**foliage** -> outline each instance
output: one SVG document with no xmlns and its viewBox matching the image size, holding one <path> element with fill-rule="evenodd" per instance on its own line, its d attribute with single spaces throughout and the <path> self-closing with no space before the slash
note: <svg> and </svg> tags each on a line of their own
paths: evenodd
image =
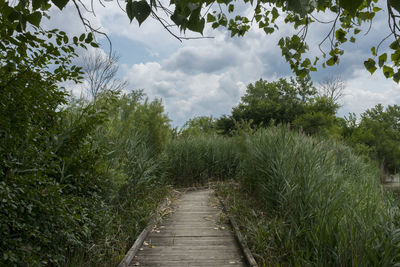
<svg viewBox="0 0 400 267">
<path fill-rule="evenodd" d="M 361 147 L 359 148 L 367 147 L 366 152 L 371 157 L 378 160 L 389 172 L 398 172 L 400 168 L 400 149 L 399 145 L 400 141 L 400 108 L 398 105 L 388 106 L 386 109 L 380 104 L 373 108 L 365 111 L 361 116 L 361 121 L 357 123 L 355 115 L 351 115 L 348 120 L 348 123 L 344 129 L 344 137 L 350 145 Z"/>
<path fill-rule="evenodd" d="M 97 195 L 102 190 L 88 186 L 87 192 L 93 194 L 91 198 L 83 199 L 76 184 L 66 182 L 88 177 L 88 182 L 97 175 L 81 177 L 65 172 L 65 166 L 69 163 L 71 158 L 60 158 L 61 148 L 64 141 L 72 141 L 67 135 L 63 141 L 59 139 L 63 123 L 63 114 L 58 107 L 66 103 L 66 92 L 56 84 L 68 79 L 79 81 L 81 73 L 80 69 L 69 64 L 75 55 L 75 47 L 82 43 L 78 40 L 74 45 L 70 43 L 65 33 L 56 30 L 46 31 L 34 27 L 32 32 L 23 32 L 24 25 L 12 23 L 3 17 L 0 20 L 1 37 L 0 42 L 0 182 L 1 215 L 0 228 L 2 239 L 0 246 L 0 265 L 11 266 L 20 264 L 35 265 L 56 264 L 62 262 L 67 247 L 81 247 L 83 242 L 91 238 L 88 228 L 94 220 L 89 219 L 97 216 L 96 211 L 90 217 L 87 212 L 89 208 L 101 205 Z M 98 123 L 94 117 L 85 122 L 89 128 Z M 2 1 L 0 9 L 11 12 Z M 94 155 L 82 154 L 82 158 L 97 157 Z M 29 22 L 35 21 L 35 17 L 28 17 Z M 85 139 L 84 132 L 80 138 Z M 83 146 L 82 153 L 87 148 Z"/>
<path fill-rule="evenodd" d="M 301 1 L 277 0 L 264 0 L 256 2 L 244 0 L 244 4 L 251 4 L 253 11 L 249 17 L 240 13 L 241 8 L 234 8 L 243 3 L 237 3 L 231 0 L 221 2 L 210 0 L 193 1 L 189 0 L 175 0 L 170 2 L 171 10 L 155 0 L 127 0 L 125 10 L 130 21 L 135 20 L 141 25 L 151 15 L 160 22 L 165 29 L 171 33 L 170 26 L 174 24 L 182 31 L 189 30 L 195 32 L 203 33 L 206 22 L 211 24 L 213 28 L 225 27 L 231 32 L 231 36 L 243 36 L 255 24 L 268 35 L 279 30 L 278 21 L 283 21 L 293 27 L 297 33 L 291 36 L 282 37 L 278 42 L 283 56 L 297 76 L 304 77 L 311 71 L 316 71 L 320 58 L 308 58 L 307 53 L 309 49 L 306 38 L 309 27 L 316 23 L 329 24 L 330 28 L 325 38 L 321 37 L 323 43 L 327 42 L 328 51 L 322 51 L 323 67 L 338 64 L 345 51 L 341 48 L 348 42 L 355 43 L 363 25 L 371 24 L 377 12 L 383 12 L 381 4 L 386 4 L 388 23 L 392 38 L 391 44 L 386 47 L 384 53 L 378 54 L 380 44 L 377 48 L 372 46 L 371 51 L 374 58 L 370 58 L 364 61 L 364 65 L 369 72 L 374 73 L 377 67 L 381 68 L 384 76 L 398 82 L 400 78 L 399 66 L 400 62 L 399 26 L 398 28 L 400 7 L 397 1 L 360 0 L 327 0 L 319 1 L 307 0 Z M 82 17 L 81 9 L 89 9 L 84 3 L 74 0 L 36 0 L 34 1 L 19 1 L 16 6 L 3 1 L 0 7 L 0 12 L 5 20 L 15 25 L 15 30 L 22 31 L 26 28 L 27 22 L 35 26 L 39 26 L 42 18 L 53 4 L 62 10 L 70 1 L 77 8 L 83 24 L 95 32 L 99 30 L 92 27 L 86 18 Z M 322 21 L 315 16 L 319 12 L 335 19 L 328 22 Z M 169 15 L 170 22 L 166 21 L 161 13 Z M 90 37 L 87 42 L 97 46 Z M 220 8 L 211 8 L 215 3 Z"/>
<path fill-rule="evenodd" d="M 79 80 L 80 68 L 67 66 L 73 57 L 73 47 L 66 44 L 55 45 L 40 38 L 40 34 L 23 33 L 9 37 L 9 41 L 21 36 L 21 42 L 27 40 L 25 57 L 15 49 L 15 42 L 10 42 L 5 38 L 1 40 L 7 49 L 2 50 L 0 73 L 1 77 L 0 122 L 0 206 L 1 210 L 0 229 L 2 236 L 0 247 L 0 265 L 9 266 L 30 265 L 60 265 L 65 264 L 78 265 L 79 262 L 114 265 L 146 223 L 149 216 L 166 192 L 162 179 L 160 166 L 155 158 L 168 138 L 169 129 L 168 119 L 163 113 L 163 107 L 159 101 L 130 101 L 129 96 L 121 97 L 111 92 L 98 97 L 96 102 L 74 101 L 67 105 L 67 94 L 56 83 L 68 79 Z M 111 129 L 117 125 L 126 125 L 131 146 L 117 142 L 117 129 Z M 119 147 L 124 147 L 126 154 L 118 155 L 119 165 L 113 151 Z M 123 110 L 125 103 L 135 105 L 134 114 Z M 65 34 L 51 31 L 55 38 L 64 42 Z M 119 114 L 126 114 L 126 119 Z"/>
<path fill-rule="evenodd" d="M 337 133 L 336 137 L 340 137 L 340 127 L 337 122 L 338 119 L 335 115 L 339 106 L 330 98 L 323 96 L 325 97 L 316 97 L 310 100 L 305 104 L 304 113 L 297 116 L 293 122 L 293 125 L 297 128 L 302 129 L 306 133 L 311 135 L 320 134 L 327 136 L 334 136 L 333 133 Z"/>
<path fill-rule="evenodd" d="M 254 128 L 282 123 L 290 123 L 295 127 L 304 131 L 309 134 L 322 134 L 326 135 L 331 133 L 333 128 L 338 128 L 337 119 L 335 115 L 338 108 L 338 104 L 334 102 L 332 98 L 324 96 L 317 96 L 316 91 L 309 77 L 303 79 L 301 78 L 291 79 L 289 83 L 285 78 L 274 82 L 268 82 L 261 79 L 253 84 L 248 85 L 246 92 L 238 106 L 233 108 L 231 117 L 222 117 L 215 122 L 219 133 L 226 134 L 230 134 L 242 124 L 248 123 Z M 338 133 L 338 129 L 334 130 Z"/>
<path fill-rule="evenodd" d="M 163 135 L 168 136 L 169 131 L 168 124 L 160 126 L 159 122 L 167 119 L 158 106 L 159 101 L 150 102 L 143 100 L 144 94 L 140 91 L 134 91 L 128 95 L 120 95 L 116 92 L 109 91 L 98 95 L 96 102 L 88 102 L 81 100 L 70 106 L 66 111 L 69 118 L 76 118 L 79 123 L 84 122 L 91 113 L 83 112 L 88 109 L 93 110 L 96 115 L 103 113 L 104 118 L 99 126 L 91 131 L 89 136 L 91 141 L 90 152 L 98 155 L 99 159 L 87 159 L 83 162 L 75 162 L 74 166 L 87 172 L 92 169 L 84 164 L 92 165 L 95 161 L 103 171 L 101 179 L 93 182 L 96 187 L 102 188 L 103 192 L 99 196 L 104 204 L 98 210 L 102 211 L 102 215 L 94 222 L 90 230 L 97 233 L 84 249 L 79 252 L 70 249 L 70 253 L 66 259 L 69 265 L 79 265 L 84 262 L 93 265 L 101 264 L 105 266 L 114 265 L 118 262 L 146 224 L 152 212 L 162 200 L 167 192 L 163 177 L 163 171 L 158 159 L 158 147 L 164 145 L 156 142 L 151 136 L 152 132 L 157 132 L 157 127 L 161 129 Z M 86 191 L 88 186 L 80 180 L 79 185 Z M 76 153 L 72 151 L 72 155 L 81 156 L 79 149 Z M 153 119 L 148 121 L 148 116 Z M 68 144 L 68 148 L 74 147 Z M 77 147 L 82 148 L 82 144 Z"/>
<path fill-rule="evenodd" d="M 200 116 L 187 120 L 189 121 L 186 121 L 181 130 L 181 135 L 184 136 L 193 136 L 203 134 L 207 134 L 216 133 L 215 120 L 211 115 L 210 117 L 204 116 Z"/>
<path fill-rule="evenodd" d="M 109 113 L 110 117 L 109 128 L 109 133 L 112 141 L 121 144 L 121 149 L 137 134 L 141 135 L 141 138 L 144 138 L 144 142 L 149 146 L 150 153 L 153 154 L 161 152 L 169 140 L 170 136 L 170 120 L 164 112 L 164 108 L 160 100 L 156 99 L 150 102 L 140 89 L 139 91 L 133 91 L 130 94 L 122 95 L 111 109 Z"/>
<path fill-rule="evenodd" d="M 246 93 L 241 99 L 241 103 L 232 110 L 232 117 L 237 121 L 248 121 L 251 119 L 255 125 L 268 125 L 272 119 L 277 123 L 289 123 L 293 122 L 296 116 L 304 112 L 304 104 L 315 93 L 312 89 L 312 84 L 308 80 L 306 83 L 302 84 L 294 80 L 289 82 L 284 79 L 281 79 L 275 82 L 269 82 L 261 79 L 253 84 L 249 84 L 247 88 Z"/>
</svg>

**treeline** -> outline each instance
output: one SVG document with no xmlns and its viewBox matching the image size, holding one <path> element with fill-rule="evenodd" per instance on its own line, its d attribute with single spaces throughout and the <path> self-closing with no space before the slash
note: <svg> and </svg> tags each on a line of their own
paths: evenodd
<svg viewBox="0 0 400 267">
<path fill-rule="evenodd" d="M 343 141 L 365 157 L 379 162 L 382 170 L 382 175 L 399 172 L 400 168 L 400 106 L 395 105 L 384 108 L 381 104 L 365 111 L 359 118 L 353 113 L 344 118 L 338 117 L 337 112 L 340 106 L 338 102 L 342 91 L 337 90 L 339 86 L 344 86 L 339 79 L 331 79 L 321 85 L 322 88 L 316 88 L 309 78 L 302 79 L 298 78 L 289 80 L 283 79 L 271 82 L 262 79 L 248 85 L 246 92 L 237 106 L 233 108 L 230 115 L 218 118 L 208 117 L 196 117 L 186 122 L 182 130 L 182 135 L 190 135 L 202 133 L 214 133 L 227 136 L 233 136 L 239 131 L 251 131 L 272 125 L 287 124 L 293 129 L 314 136 L 321 136 Z"/>
</svg>

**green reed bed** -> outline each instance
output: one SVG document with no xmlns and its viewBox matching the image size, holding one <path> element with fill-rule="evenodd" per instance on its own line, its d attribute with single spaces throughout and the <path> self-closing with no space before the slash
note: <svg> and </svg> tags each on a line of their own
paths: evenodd
<svg viewBox="0 0 400 267">
<path fill-rule="evenodd" d="M 262 254 L 260 262 L 267 265 L 322 266 L 392 266 L 400 261 L 400 233 L 398 226 L 399 210 L 388 195 L 384 193 L 378 182 L 378 171 L 375 165 L 364 163 L 361 158 L 353 154 L 349 148 L 333 141 L 320 140 L 293 132 L 284 127 L 261 129 L 252 136 L 247 138 L 246 144 L 247 150 L 243 155 L 241 177 L 242 189 L 252 198 L 256 205 L 252 204 L 257 212 L 265 215 L 263 224 L 256 224 L 257 216 L 249 217 L 246 223 L 253 229 L 254 244 L 261 241 L 264 251 L 256 251 Z"/>
<path fill-rule="evenodd" d="M 164 152 L 164 162 L 168 179 L 178 185 L 200 185 L 212 180 L 226 180 L 224 179 L 235 177 L 240 162 L 238 145 L 236 143 L 235 139 L 221 137 L 214 135 L 201 135 L 199 136 L 191 136 L 183 138 L 179 138 L 172 141 L 166 148 Z"/>
</svg>

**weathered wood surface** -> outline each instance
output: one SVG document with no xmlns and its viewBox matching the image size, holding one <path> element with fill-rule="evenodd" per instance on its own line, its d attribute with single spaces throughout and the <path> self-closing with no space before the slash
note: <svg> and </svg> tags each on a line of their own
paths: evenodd
<svg viewBox="0 0 400 267">
<path fill-rule="evenodd" d="M 178 267 L 183 266 L 211 266 L 216 267 L 235 266 L 246 266 L 245 260 L 229 225 L 225 223 L 225 220 L 218 202 L 214 195 L 212 190 L 189 191 L 173 204 L 173 212 L 156 226 L 152 230 L 131 262 L 129 266 L 174 266 Z"/>
</svg>

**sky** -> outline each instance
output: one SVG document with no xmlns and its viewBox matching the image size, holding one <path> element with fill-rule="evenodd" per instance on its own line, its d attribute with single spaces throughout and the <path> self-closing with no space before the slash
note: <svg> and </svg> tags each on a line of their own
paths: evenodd
<svg viewBox="0 0 400 267">
<path fill-rule="evenodd" d="M 223 28 L 213 29 L 207 24 L 203 35 L 212 38 L 197 39 L 180 42 L 165 30 L 160 23 L 150 17 L 140 27 L 136 21 L 130 23 L 128 17 L 113 0 L 102 3 L 106 6 L 101 6 L 100 2 L 94 1 L 95 16 L 82 10 L 85 17 L 90 20 L 91 24 L 106 33 L 112 42 L 112 48 L 119 56 L 119 67 L 118 78 L 128 81 L 127 91 L 142 89 L 150 99 L 161 98 L 173 127 L 181 127 L 187 120 L 196 116 L 212 116 L 217 118 L 224 114 L 229 115 L 233 107 L 239 103 L 241 96 L 245 93 L 247 85 L 261 79 L 272 81 L 293 76 L 288 64 L 281 55 L 280 49 L 277 45 L 279 39 L 294 33 L 290 26 L 280 22 L 278 31 L 271 35 L 267 35 L 255 26 L 243 37 L 230 38 L 230 33 Z M 376 17 L 368 34 L 360 34 L 356 44 L 344 45 L 345 53 L 338 66 L 325 68 L 319 67 L 318 71 L 312 73 L 312 79 L 315 85 L 329 77 L 339 77 L 345 82 L 346 88 L 340 103 L 339 116 L 346 116 L 350 111 L 359 114 L 379 103 L 386 105 L 400 104 L 400 86 L 389 79 L 385 78 L 379 69 L 372 75 L 363 67 L 363 61 L 371 57 L 370 47 L 377 45 L 388 33 L 386 13 L 381 10 L 381 15 Z M 44 27 L 61 29 L 72 35 L 80 35 L 84 30 L 75 8 L 69 4 L 63 11 L 53 8 L 49 13 L 50 19 L 45 21 Z M 318 45 L 330 30 L 329 26 L 322 24 L 310 25 L 307 39 L 310 46 L 310 55 L 322 57 Z M 97 36 L 103 53 L 109 53 L 110 46 L 104 38 Z M 251 15 L 251 6 L 239 5 L 238 11 Z M 75 95 L 79 95 L 82 88 L 78 86 L 68 87 Z M 320 19 L 325 20 L 329 19 L 326 14 L 314 14 Z M 187 33 L 188 37 L 201 37 L 201 35 Z M 81 51 L 80 55 L 94 51 Z M 369 25 L 363 27 L 364 33 Z"/>
</svg>

